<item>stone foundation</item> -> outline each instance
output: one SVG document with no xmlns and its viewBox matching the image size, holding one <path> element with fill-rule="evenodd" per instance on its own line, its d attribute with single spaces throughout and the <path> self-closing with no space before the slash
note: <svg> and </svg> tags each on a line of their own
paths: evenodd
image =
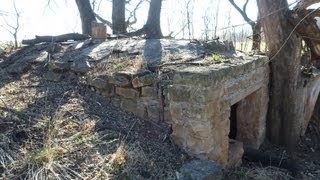
<svg viewBox="0 0 320 180">
<path fill-rule="evenodd" d="M 101 94 L 114 105 L 133 113 L 140 117 L 156 122 L 165 122 L 171 125 L 172 129 L 171 137 L 178 145 L 191 155 L 204 159 L 214 160 L 225 166 L 232 167 L 240 164 L 243 151 L 243 147 L 259 148 L 265 137 L 268 100 L 269 95 L 268 90 L 269 75 L 268 60 L 265 56 L 252 56 L 248 57 L 236 52 L 217 41 L 206 42 L 166 39 L 124 39 L 103 41 L 105 30 L 97 28 L 96 37 L 101 40 L 90 40 L 57 44 L 56 50 L 47 50 L 52 44 L 41 44 L 20 50 L 25 52 L 13 57 L 12 63 L 7 66 L 6 71 L 10 74 L 22 74 L 31 68 L 35 64 L 43 63 L 47 65 L 48 72 L 44 74 L 44 78 L 51 81 L 62 81 L 65 72 L 76 74 L 80 82 Z M 292 132 L 299 135 L 303 135 L 313 112 L 315 116 L 319 116 L 318 109 L 314 109 L 320 90 L 320 72 L 313 72 L 307 76 L 302 78 L 298 90 L 301 100 L 301 106 L 304 110 L 297 128 L 300 132 Z M 230 141 L 229 137 L 236 139 Z"/>
<path fill-rule="evenodd" d="M 191 68 L 189 67 L 178 72 L 174 76 L 173 83 L 169 88 L 168 96 L 170 103 L 170 112 L 172 117 L 173 139 L 182 147 L 190 153 L 200 158 L 207 158 L 218 161 L 221 165 L 227 165 L 228 161 L 229 138 L 228 136 L 230 129 L 230 106 L 238 102 L 237 115 L 237 132 L 236 139 L 241 141 L 247 146 L 258 148 L 264 139 L 265 135 L 265 128 L 268 98 L 268 91 L 267 87 L 269 79 L 269 68 L 263 64 L 268 58 L 260 57 L 258 58 L 253 58 L 241 61 L 237 66 L 229 66 L 218 69 Z"/>
<path fill-rule="evenodd" d="M 246 145 L 257 149 L 265 138 L 265 129 L 268 100 L 268 91 L 269 69 L 264 64 L 268 58 L 262 57 L 253 57 L 245 60 L 241 60 L 236 61 L 237 65 L 204 67 L 186 66 L 185 68 L 177 67 L 169 80 L 161 81 L 168 75 L 165 73 L 159 75 L 153 72 L 145 70 L 134 73 L 124 71 L 115 73 L 109 76 L 90 78 L 86 79 L 86 84 L 94 87 L 103 95 L 111 100 L 115 105 L 135 114 L 140 117 L 149 119 L 156 122 L 163 121 L 171 123 L 173 132 L 171 136 L 177 144 L 191 154 L 203 159 L 207 158 L 218 161 L 221 165 L 226 165 L 230 162 L 239 164 L 239 159 L 228 160 L 229 144 L 230 118 L 230 106 L 236 103 L 238 104 L 236 115 L 237 121 L 237 130 L 236 139 Z M 241 156 L 233 156 L 239 158 L 241 161 Z"/>
</svg>

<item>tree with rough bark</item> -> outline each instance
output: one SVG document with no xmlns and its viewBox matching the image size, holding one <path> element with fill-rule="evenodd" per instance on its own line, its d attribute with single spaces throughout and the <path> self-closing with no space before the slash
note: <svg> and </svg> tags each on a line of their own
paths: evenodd
<svg viewBox="0 0 320 180">
<path fill-rule="evenodd" d="M 261 24 L 259 20 L 259 12 L 258 15 L 258 21 L 256 22 L 249 18 L 247 14 L 247 6 L 249 2 L 249 0 L 246 0 L 242 8 L 240 8 L 238 4 L 236 4 L 234 0 L 229 0 L 229 1 L 233 6 L 241 15 L 246 22 L 251 26 L 252 34 L 252 46 L 251 50 L 254 51 L 260 51 L 261 43 Z"/>
<path fill-rule="evenodd" d="M 161 8 L 162 4 L 162 0 L 151 0 L 150 3 L 148 14 L 148 18 L 146 24 L 140 29 L 134 32 L 130 33 L 129 33 L 126 35 L 133 36 L 138 36 L 145 35 L 147 39 L 148 38 L 153 39 L 158 39 L 163 37 L 161 30 L 160 22 Z"/>
<path fill-rule="evenodd" d="M 95 15 L 92 9 L 90 2 L 90 0 L 75 0 L 76 4 L 77 4 L 78 10 L 79 11 L 82 25 L 82 33 L 85 34 L 92 35 L 92 31 L 91 26 L 92 28 L 92 22 L 95 22 L 96 20 Z"/>
<path fill-rule="evenodd" d="M 111 28 L 113 32 L 113 34 L 123 34 L 127 33 L 127 29 L 131 26 L 137 22 L 136 12 L 145 0 L 141 0 L 135 5 L 133 10 L 129 12 L 129 17 L 126 18 L 125 13 L 126 15 L 126 4 L 130 4 L 131 0 L 112 0 L 112 20 L 111 22 L 105 19 L 98 14 L 96 12 L 95 15 L 97 19 Z"/>
<path fill-rule="evenodd" d="M 310 14 L 308 14 L 298 21 L 291 21 L 287 20 L 296 17 L 292 16 L 290 17 L 291 12 L 287 0 L 257 0 L 258 7 L 261 17 L 265 17 L 261 21 L 265 36 L 268 49 L 268 55 L 270 59 L 271 74 L 270 89 L 270 95 L 267 126 L 267 135 L 272 142 L 290 147 L 294 147 L 300 136 L 304 134 L 303 126 L 305 119 L 304 109 L 309 107 L 305 107 L 303 98 L 305 77 L 301 71 L 301 43 L 303 36 L 299 32 L 299 25 L 304 24 L 309 22 L 304 21 Z M 308 28 L 305 26 L 304 30 L 300 30 L 306 33 Z M 320 34 L 319 28 L 317 33 Z M 312 49 L 312 44 L 310 48 Z"/>
<path fill-rule="evenodd" d="M 112 26 L 113 34 L 122 34 L 126 33 L 126 27 L 125 14 L 125 10 L 126 0 L 113 0 L 112 3 Z"/>
</svg>

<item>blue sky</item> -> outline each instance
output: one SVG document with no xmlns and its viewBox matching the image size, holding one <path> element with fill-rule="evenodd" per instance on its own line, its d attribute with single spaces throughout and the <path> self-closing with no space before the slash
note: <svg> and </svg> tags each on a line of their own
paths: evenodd
<svg viewBox="0 0 320 180">
<path fill-rule="evenodd" d="M 19 39 L 33 38 L 36 35 L 54 35 L 72 32 L 81 32 L 81 24 L 79 14 L 74 0 L 51 0 L 50 6 L 48 4 L 48 0 L 15 0 L 18 11 L 21 12 L 21 25 L 18 36 Z M 162 17 L 161 24 L 164 36 L 173 30 L 175 35 L 181 28 L 182 20 L 183 19 L 181 12 L 183 9 L 183 0 L 164 0 L 162 8 Z M 203 23 L 203 15 L 208 14 L 214 16 L 218 0 L 195 0 L 193 16 L 194 30 L 195 37 L 200 38 L 204 30 Z M 218 29 L 228 26 L 245 23 L 239 13 L 231 6 L 227 0 L 221 0 L 219 11 Z M 14 24 L 14 17 L 13 0 L 0 0 L 0 12 L 6 12 L 6 15 L 0 16 L 0 25 L 6 26 L 6 21 L 10 24 Z M 109 20 L 111 19 L 111 6 L 110 2 L 106 0 L 102 0 L 99 9 L 95 7 L 99 14 Z M 138 28 L 142 26 L 147 19 L 148 3 L 144 3 L 137 13 L 138 22 L 134 28 Z M 247 8 L 248 13 L 251 18 L 255 19 L 257 11 L 255 0 L 251 0 Z M 0 27 L 0 41 L 6 41 L 13 39 L 5 29 Z M 209 29 L 213 29 L 213 25 L 210 25 Z M 238 0 L 238 2 L 242 2 L 245 0 Z"/>
</svg>

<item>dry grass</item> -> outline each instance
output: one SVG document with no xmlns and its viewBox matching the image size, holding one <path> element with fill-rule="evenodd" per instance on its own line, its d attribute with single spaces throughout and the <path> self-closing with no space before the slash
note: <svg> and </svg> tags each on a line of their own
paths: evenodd
<svg viewBox="0 0 320 180">
<path fill-rule="evenodd" d="M 95 65 L 94 70 L 88 73 L 88 74 L 92 76 L 111 75 L 114 73 L 121 71 L 123 71 L 135 73 L 146 69 L 147 67 L 146 63 L 140 55 L 133 57 L 124 58 L 112 57 L 102 61 Z"/>
<path fill-rule="evenodd" d="M 34 79 L 39 80 L 30 74 L 14 81 L 14 86 L 7 86 L 5 91 L 0 92 L 1 114 L 0 127 L 5 126 L 7 131 L 0 135 L 4 137 L 0 145 L 0 170 L 4 170 L 0 177 L 6 179 L 111 179 L 124 178 L 143 179 L 164 177 L 160 179 L 172 179 L 176 170 L 179 166 L 179 160 L 180 154 L 176 155 L 170 144 L 164 143 L 156 137 L 146 137 L 143 129 L 161 134 L 160 130 L 150 126 L 143 128 L 145 122 L 114 107 L 104 101 L 102 97 L 90 91 L 85 91 L 85 94 L 80 94 L 81 89 L 74 91 L 76 83 L 64 82 L 60 84 L 45 81 L 35 83 Z M 105 126 L 107 129 L 102 131 L 97 129 Z M 31 83 L 37 85 L 29 87 Z M 23 86 L 28 87 L 21 90 Z M 102 125 L 103 121 L 107 124 Z"/>
<path fill-rule="evenodd" d="M 288 171 L 287 171 L 283 169 L 271 166 L 267 167 L 260 167 L 254 166 L 256 167 L 240 167 L 236 169 L 228 170 L 225 174 L 225 179 L 229 179 L 232 180 L 236 179 L 247 180 L 253 180 L 251 179 L 258 180 L 273 180 L 275 179 L 288 180 L 293 178 Z"/>
</svg>

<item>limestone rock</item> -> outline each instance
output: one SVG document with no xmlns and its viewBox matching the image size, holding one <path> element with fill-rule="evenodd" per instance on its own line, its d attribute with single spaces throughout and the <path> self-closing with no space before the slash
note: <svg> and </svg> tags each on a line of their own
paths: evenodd
<svg viewBox="0 0 320 180">
<path fill-rule="evenodd" d="M 177 179 L 180 180 L 221 180 L 223 175 L 222 170 L 222 168 L 217 162 L 208 160 L 195 160 L 183 165 L 181 168 L 179 173 L 177 173 Z"/>
<path fill-rule="evenodd" d="M 219 41 L 214 41 L 216 40 L 212 41 L 204 42 L 203 44 L 206 49 L 211 50 L 215 52 L 220 52 L 231 51 L 235 51 L 235 49 L 232 43 L 233 42 L 227 41 L 223 41 L 225 42 Z"/>
<path fill-rule="evenodd" d="M 146 110 L 144 106 L 143 106 L 138 102 L 134 100 L 126 99 L 122 99 L 121 104 L 121 106 L 120 107 L 125 110 L 131 112 L 137 116 L 143 118 L 147 117 L 146 116 Z"/>
<path fill-rule="evenodd" d="M 88 79 L 88 84 L 95 87 L 99 89 L 106 89 L 108 85 L 108 80 L 106 78 L 96 77 L 92 79 Z"/>
<path fill-rule="evenodd" d="M 147 71 L 137 75 L 137 77 L 136 77 L 132 80 L 132 84 L 134 88 L 142 87 L 146 86 L 151 85 L 154 83 L 156 76 L 155 78 L 155 74 L 154 74 L 149 71 Z"/>
<path fill-rule="evenodd" d="M 70 66 L 70 64 L 66 62 L 60 61 L 50 61 L 48 65 L 48 67 L 49 71 L 56 72 L 65 72 L 69 70 Z"/>
<path fill-rule="evenodd" d="M 37 64 L 37 63 L 41 63 L 47 60 L 48 56 L 48 52 L 44 51 L 40 53 L 38 57 L 34 59 L 32 63 Z"/>
<path fill-rule="evenodd" d="M 84 59 L 76 61 L 74 61 L 70 67 L 70 69 L 74 72 L 83 74 L 89 71 L 91 67 L 88 61 Z"/>
<path fill-rule="evenodd" d="M 238 140 L 244 143 L 244 146 L 253 148 L 258 149 L 263 142 L 265 138 L 266 130 L 266 121 L 268 105 L 268 87 L 269 86 L 265 85 L 255 92 L 251 94 L 237 103 L 236 113 L 237 123 L 237 140 Z"/>
<path fill-rule="evenodd" d="M 126 88 L 116 87 L 116 94 L 121 96 L 127 99 L 135 99 L 139 97 L 140 93 L 140 92 L 134 89 L 130 88 Z"/>
<path fill-rule="evenodd" d="M 131 84 L 131 80 L 130 76 L 126 75 L 128 74 L 120 73 L 115 73 L 110 79 L 109 81 L 110 83 L 115 85 L 119 87 L 129 87 Z"/>
<path fill-rule="evenodd" d="M 228 163 L 227 167 L 237 167 L 241 165 L 242 163 L 242 157 L 244 153 L 243 144 L 242 142 L 231 139 L 230 138 L 229 142 Z"/>
<path fill-rule="evenodd" d="M 155 89 L 153 88 L 155 87 L 145 86 L 147 87 L 142 87 L 141 90 L 141 96 L 144 97 L 157 97 L 157 93 Z"/>
</svg>

